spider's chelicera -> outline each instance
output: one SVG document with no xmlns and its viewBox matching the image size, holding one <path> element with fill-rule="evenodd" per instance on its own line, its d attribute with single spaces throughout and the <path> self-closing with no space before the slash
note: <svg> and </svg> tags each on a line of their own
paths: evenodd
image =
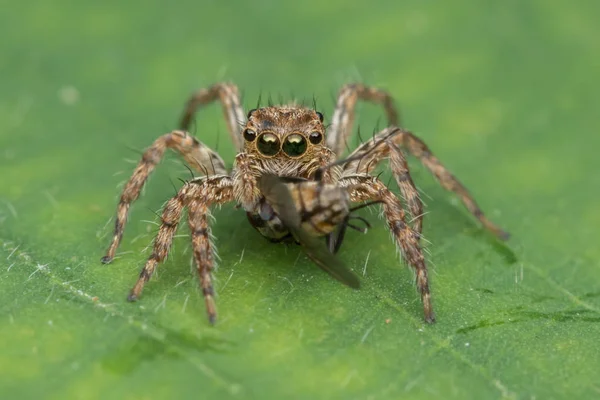
<svg viewBox="0 0 600 400">
<path fill-rule="evenodd" d="M 189 181 L 164 205 L 160 227 L 153 246 L 153 250 L 129 296 L 130 301 L 136 300 L 159 263 L 166 258 L 183 211 L 187 207 L 194 256 L 210 322 L 216 321 L 216 311 L 211 275 L 214 265 L 214 250 L 210 239 L 209 212 L 210 206 L 233 202 L 240 205 L 246 211 L 249 222 L 264 236 L 274 242 L 293 237 L 307 249 L 307 254 L 322 268 L 341 281 L 353 287 L 358 287 L 358 279 L 331 254 L 339 249 L 346 227 L 362 230 L 350 222 L 353 209 L 349 203 L 380 203 L 386 223 L 403 258 L 416 273 L 416 284 L 422 299 L 425 321 L 432 323 L 435 319 L 431 301 L 428 274 L 420 243 L 423 212 L 422 204 L 409 172 L 404 150 L 413 155 L 433 174 L 443 187 L 457 194 L 467 209 L 490 231 L 501 239 L 507 239 L 509 235 L 488 220 L 464 186 L 446 169 L 421 140 L 409 131 L 399 128 L 398 115 L 388 92 L 358 84 L 345 85 L 340 91 L 328 130 L 319 111 L 299 106 L 272 106 L 250 110 L 247 114 L 242 110 L 238 89 L 234 84 L 220 83 L 194 93 L 188 102 L 181 124 L 181 128 L 159 137 L 146 151 L 123 190 L 117 209 L 114 237 L 102 261 L 107 264 L 113 259 L 122 237 L 130 206 L 138 197 L 145 182 L 168 148 L 177 151 L 191 167 L 203 175 Z M 231 137 L 238 152 L 232 171 L 227 171 L 223 158 L 187 132 L 197 108 L 216 100 L 221 102 Z M 345 160 L 340 158 L 352 129 L 355 106 L 358 99 L 381 104 L 386 112 L 389 126 L 358 147 Z M 389 166 L 402 195 L 398 197 L 372 172 L 384 159 L 389 159 Z M 314 241 L 321 236 L 327 237 L 328 250 L 323 251 Z"/>
</svg>

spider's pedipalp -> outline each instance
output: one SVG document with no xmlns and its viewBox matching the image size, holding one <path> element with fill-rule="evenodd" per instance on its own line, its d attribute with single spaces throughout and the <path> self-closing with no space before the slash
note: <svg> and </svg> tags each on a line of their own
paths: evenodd
<svg viewBox="0 0 600 400">
<path fill-rule="evenodd" d="M 201 173 L 225 174 L 226 170 L 224 162 L 220 156 L 205 145 L 184 131 L 175 130 L 160 137 L 148 148 L 144 152 L 132 175 L 126 184 L 122 192 L 117 209 L 113 239 L 105 255 L 101 260 L 105 265 L 112 260 L 121 241 L 130 206 L 138 197 L 148 177 L 162 159 L 166 150 L 170 148 L 180 153 L 188 164 Z"/>
<path fill-rule="evenodd" d="M 187 131 L 192 123 L 196 111 L 201 107 L 213 102 L 218 99 L 221 102 L 228 129 L 236 150 L 242 149 L 243 141 L 240 135 L 241 129 L 246 120 L 246 116 L 241 105 L 239 90 L 235 84 L 221 82 L 199 90 L 190 97 L 186 104 L 184 112 L 180 122 L 180 128 Z"/>
</svg>

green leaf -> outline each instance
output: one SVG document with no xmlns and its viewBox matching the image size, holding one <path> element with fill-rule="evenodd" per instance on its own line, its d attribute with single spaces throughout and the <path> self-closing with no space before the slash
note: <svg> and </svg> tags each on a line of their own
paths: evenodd
<svg viewBox="0 0 600 400">
<path fill-rule="evenodd" d="M 594 1 L 474 2 L 317 2 L 180 2 L 170 6 L 138 2 L 37 1 L 12 3 L 0 16 L 0 370 L 1 398 L 95 399 L 100 398 L 357 398 L 366 399 L 597 398 L 600 394 L 600 283 L 598 138 L 600 5 Z M 213 231 L 221 260 L 215 275 L 219 322 L 209 326 L 191 259 L 188 231 L 183 227 L 171 253 L 136 304 L 127 303 L 126 295 L 138 276 L 157 228 L 154 214 L 190 174 L 172 154 L 159 167 L 132 211 L 118 259 L 106 267 L 99 263 L 111 235 L 111 222 L 122 183 L 129 177 L 142 149 L 174 127 L 190 92 L 221 79 L 232 79 L 244 92 L 246 109 L 253 108 L 260 93 L 285 100 L 315 98 L 327 121 L 334 107 L 330 97 L 345 82 L 358 80 L 390 90 L 402 111 L 404 125 L 422 138 L 445 165 L 469 188 L 490 218 L 514 235 L 507 244 L 500 243 L 479 227 L 454 196 L 444 191 L 418 162 L 411 161 L 412 174 L 427 204 L 424 229 L 437 324 L 426 326 L 411 272 L 402 265 L 382 221 L 367 210 L 362 214 L 376 226 L 365 236 L 351 231 L 340 252 L 341 259 L 361 277 L 361 289 L 353 292 L 315 267 L 296 246 L 272 245 L 259 236 L 233 204 L 214 211 Z M 235 154 L 218 106 L 200 112 L 195 135 L 232 163 Z M 357 119 L 366 137 L 383 112 L 373 105 L 359 105 Z"/>
</svg>

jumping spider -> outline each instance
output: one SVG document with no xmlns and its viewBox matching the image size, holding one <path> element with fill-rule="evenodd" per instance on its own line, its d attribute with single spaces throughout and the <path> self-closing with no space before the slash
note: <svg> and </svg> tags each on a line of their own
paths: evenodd
<svg viewBox="0 0 600 400">
<path fill-rule="evenodd" d="M 346 85 L 340 90 L 327 133 L 321 112 L 298 106 L 272 106 L 250 110 L 247 114 L 242 110 L 238 88 L 229 83 L 219 83 L 195 93 L 188 101 L 181 123 L 181 128 L 159 137 L 146 151 L 123 190 L 117 209 L 114 238 L 101 262 L 110 263 L 121 240 L 130 205 L 137 199 L 148 176 L 160 161 L 167 147 L 177 151 L 192 168 L 204 175 L 186 182 L 176 195 L 167 202 L 162 213 L 162 222 L 155 240 L 153 250 L 128 298 L 135 302 L 159 263 L 166 258 L 184 208 L 187 207 L 194 256 L 210 322 L 215 322 L 216 312 L 211 275 L 214 263 L 213 247 L 210 240 L 209 207 L 235 201 L 245 210 L 251 224 L 264 236 L 273 241 L 284 240 L 291 232 L 301 236 L 300 241 L 331 234 L 335 226 L 348 216 L 347 202 L 381 202 L 384 218 L 404 259 L 416 273 L 416 284 L 422 299 L 425 321 L 430 323 L 435 321 L 430 295 L 427 269 L 420 244 L 423 210 L 420 198 L 411 178 L 403 149 L 418 158 L 444 188 L 457 194 L 467 209 L 490 231 L 502 240 L 509 236 L 487 219 L 465 187 L 447 170 L 420 139 L 410 132 L 399 128 L 398 116 L 391 97 L 387 92 L 359 84 Z M 216 100 L 221 102 L 231 138 L 238 152 L 232 171 L 228 172 L 222 158 L 187 132 L 196 110 Z M 389 125 L 353 151 L 347 160 L 339 160 L 352 129 L 356 102 L 360 99 L 380 104 L 385 110 Z M 389 164 L 406 206 L 405 210 L 401 201 L 378 177 L 370 174 L 384 159 L 389 159 Z M 330 237 L 329 248 L 332 252 L 338 249 L 345 226 L 341 226 L 342 232 Z M 320 252 L 317 256 L 323 264 L 336 263 L 335 257 L 328 258 Z M 342 213 L 331 213 L 335 202 L 342 204 Z M 327 190 L 333 193 L 323 205 L 320 200 Z M 332 275 L 340 268 L 330 266 Z M 313 222 L 322 216 L 320 225 Z"/>
</svg>

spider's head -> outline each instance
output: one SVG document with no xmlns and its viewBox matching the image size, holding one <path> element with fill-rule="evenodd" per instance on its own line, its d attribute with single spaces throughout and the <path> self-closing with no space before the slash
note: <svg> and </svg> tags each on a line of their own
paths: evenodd
<svg viewBox="0 0 600 400">
<path fill-rule="evenodd" d="M 268 107 L 251 110 L 248 114 L 248 120 L 242 132 L 244 140 L 244 151 L 264 159 L 298 160 L 300 162 L 306 162 L 314 158 L 315 153 L 324 147 L 325 130 L 322 114 L 311 109 L 289 106 L 279 106 L 277 107 Z"/>
</svg>

